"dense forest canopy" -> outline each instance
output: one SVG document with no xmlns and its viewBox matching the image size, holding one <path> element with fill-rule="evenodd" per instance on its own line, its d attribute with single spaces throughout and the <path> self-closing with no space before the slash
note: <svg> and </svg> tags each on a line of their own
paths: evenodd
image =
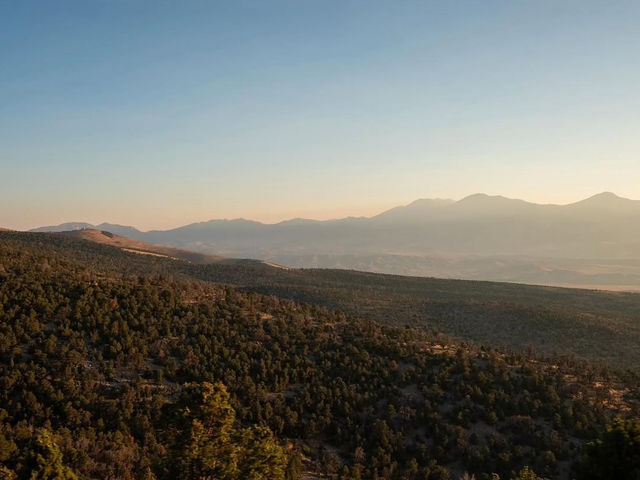
<svg viewBox="0 0 640 480">
<path fill-rule="evenodd" d="M 239 290 L 266 294 L 340 310 L 387 325 L 408 326 L 435 332 L 464 341 L 521 352 L 530 351 L 546 355 L 565 355 L 587 360 L 603 367 L 640 374 L 640 294 L 546 287 L 505 283 L 452 280 L 396 276 L 341 270 L 276 268 L 253 261 L 204 265 L 144 255 L 138 255 L 101 245 L 70 239 L 64 234 L 0 233 L 0 238 L 8 238 L 29 248 L 44 244 L 55 247 L 57 251 L 89 269 L 117 274 L 126 273 L 141 275 L 157 274 L 209 281 L 233 286 Z"/>
<path fill-rule="evenodd" d="M 320 305 L 240 290 L 208 281 L 188 264 L 126 253 L 113 248 L 47 235 L 1 233 L 0 244 L 0 478 L 174 479 L 179 478 L 264 479 L 306 478 L 423 480 L 457 478 L 467 473 L 478 478 L 594 478 L 594 472 L 608 472 L 609 450 L 623 444 L 625 453 L 614 461 L 628 463 L 629 476 L 638 468 L 637 418 L 639 414 L 637 378 L 566 356 L 543 359 L 532 353 L 514 353 L 452 340 L 424 329 L 382 324 Z M 227 275 L 250 275 L 254 266 L 215 266 Z"/>
</svg>

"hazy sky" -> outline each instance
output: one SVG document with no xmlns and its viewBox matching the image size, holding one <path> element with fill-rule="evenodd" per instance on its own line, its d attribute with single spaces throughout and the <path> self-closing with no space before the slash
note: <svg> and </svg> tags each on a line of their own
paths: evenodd
<svg viewBox="0 0 640 480">
<path fill-rule="evenodd" d="M 270 221 L 299 216 L 318 218 L 371 214 L 421 197 L 459 198 L 478 191 L 536 201 L 566 203 L 606 190 L 640 199 L 640 4 L 637 0 L 425 1 L 234 1 L 42 0 L 0 0 L 0 226 L 23 228 L 66 221 L 114 222 L 146 228 L 175 226 L 213 218 L 241 217 Z"/>
</svg>

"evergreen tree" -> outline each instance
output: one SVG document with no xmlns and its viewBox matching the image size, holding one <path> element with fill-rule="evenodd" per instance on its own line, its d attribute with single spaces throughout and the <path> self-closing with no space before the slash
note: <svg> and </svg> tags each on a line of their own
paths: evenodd
<svg viewBox="0 0 640 480">
<path fill-rule="evenodd" d="M 36 436 L 34 452 L 33 450 L 35 465 L 30 476 L 30 480 L 77 480 L 78 478 L 72 470 L 63 465 L 63 457 L 50 432 L 45 429 L 41 429 Z"/>
<path fill-rule="evenodd" d="M 257 427 L 245 429 L 235 429 L 235 412 L 230 403 L 230 397 L 224 385 L 220 383 L 212 384 L 206 382 L 202 384 L 187 384 L 176 403 L 165 406 L 166 413 L 174 419 L 167 422 L 167 431 L 171 448 L 168 465 L 166 466 L 167 478 L 175 478 L 183 480 L 201 479 L 232 480 L 284 480 L 288 459 L 283 448 L 277 444 L 271 431 L 265 427 Z"/>
<path fill-rule="evenodd" d="M 525 466 L 516 476 L 511 479 L 514 480 L 547 480 L 546 478 L 540 477 L 532 470 L 527 466 Z"/>
<path fill-rule="evenodd" d="M 577 463 L 575 468 L 577 480 L 602 480 L 607 479 L 628 480 L 640 480 L 640 420 L 620 420 L 615 421 L 613 425 L 609 427 L 601 439 L 590 443 L 585 447 L 583 456 Z"/>
</svg>

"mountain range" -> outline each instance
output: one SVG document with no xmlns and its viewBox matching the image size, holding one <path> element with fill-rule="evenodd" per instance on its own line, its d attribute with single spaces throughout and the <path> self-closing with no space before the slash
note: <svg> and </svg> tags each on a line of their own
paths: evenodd
<svg viewBox="0 0 640 480">
<path fill-rule="evenodd" d="M 32 231 L 49 232 L 94 228 L 145 242 L 229 257 L 257 258 L 294 267 L 342 268 L 411 275 L 495 280 L 619 289 L 640 289 L 640 201 L 627 199 L 605 192 L 575 203 L 564 205 L 539 204 L 498 196 L 475 194 L 458 201 L 439 199 L 422 199 L 405 206 L 393 208 L 373 217 L 353 217 L 324 221 L 296 219 L 270 224 L 242 219 L 206 221 L 168 230 L 141 231 L 133 227 L 105 223 L 98 225 L 77 222 L 38 228 Z"/>
</svg>

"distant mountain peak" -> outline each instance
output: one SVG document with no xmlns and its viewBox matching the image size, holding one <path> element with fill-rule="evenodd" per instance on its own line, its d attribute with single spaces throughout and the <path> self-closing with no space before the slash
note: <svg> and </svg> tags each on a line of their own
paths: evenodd
<svg viewBox="0 0 640 480">
<path fill-rule="evenodd" d="M 623 200 L 627 200 L 611 192 L 606 191 L 608 192 L 603 192 L 592 196 L 583 201 L 586 201 L 584 202 L 591 201 L 600 201 Z"/>
<path fill-rule="evenodd" d="M 575 203 L 572 205 L 583 206 L 609 207 L 612 206 L 637 206 L 640 202 L 633 200 L 621 197 L 611 192 L 606 191 L 592 196 L 584 200 Z"/>
<path fill-rule="evenodd" d="M 321 223 L 320 221 L 311 219 L 297 217 L 290 219 L 281 221 L 275 224 L 276 225 L 307 225 L 312 224 Z"/>
<path fill-rule="evenodd" d="M 448 205 L 454 202 L 453 200 L 449 199 L 436 198 L 430 199 L 427 198 L 423 199 L 418 199 L 414 201 L 407 205 L 407 207 L 414 207 L 435 206 L 441 206 Z"/>
<path fill-rule="evenodd" d="M 490 195 L 483 193 L 476 193 L 463 198 L 456 203 L 479 203 L 494 202 L 492 203 L 501 202 L 524 202 L 520 200 L 508 198 L 500 195 Z"/>
<path fill-rule="evenodd" d="M 414 220 L 425 217 L 423 215 L 429 215 L 433 213 L 442 211 L 444 206 L 446 207 L 454 203 L 454 200 L 437 198 L 433 199 L 425 199 L 416 200 L 406 205 L 392 208 L 372 217 L 373 220 L 385 220 L 387 221 L 393 219 L 406 221 L 409 220 Z"/>
<path fill-rule="evenodd" d="M 76 230 L 91 229 L 96 227 L 90 223 L 84 222 L 68 222 L 59 225 L 45 226 L 32 229 L 31 232 L 58 232 Z"/>
<path fill-rule="evenodd" d="M 461 202 L 479 200 L 490 198 L 491 196 L 487 194 L 478 192 L 480 193 L 471 194 L 459 200 L 459 202 Z"/>
<path fill-rule="evenodd" d="M 455 203 L 454 205 L 465 210 L 469 209 L 489 212 L 506 211 L 513 212 L 513 209 L 530 208 L 536 207 L 538 205 L 519 199 L 514 199 L 499 195 L 490 195 L 482 193 L 478 193 L 463 198 Z"/>
</svg>

